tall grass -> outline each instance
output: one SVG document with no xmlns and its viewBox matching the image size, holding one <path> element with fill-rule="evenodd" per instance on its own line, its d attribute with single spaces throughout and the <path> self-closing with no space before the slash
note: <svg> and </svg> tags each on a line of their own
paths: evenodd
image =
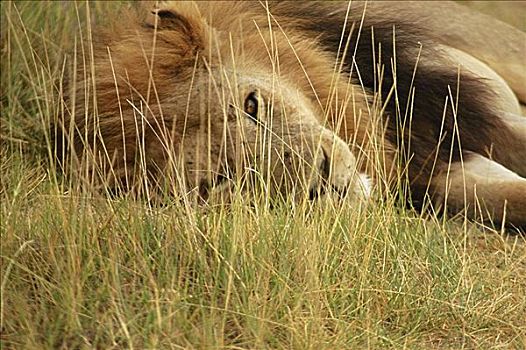
<svg viewBox="0 0 526 350">
<path fill-rule="evenodd" d="M 120 5 L 108 2 L 92 4 L 19 2 L 2 4 L 1 117 L 1 282 L 0 345 L 2 349 L 163 348 L 293 348 L 297 349 L 374 348 L 526 348 L 526 246 L 523 238 L 482 231 L 474 224 L 423 217 L 381 199 L 366 206 L 345 201 L 336 207 L 323 202 L 287 203 L 273 207 L 252 205 L 238 195 L 228 207 L 195 207 L 174 199 L 167 199 L 162 206 L 151 206 L 141 199 L 117 197 L 75 189 L 55 170 L 48 129 L 51 120 L 61 113 L 62 81 L 66 71 L 65 53 L 74 48 L 76 34 L 85 31 L 89 21 L 111 20 Z"/>
</svg>

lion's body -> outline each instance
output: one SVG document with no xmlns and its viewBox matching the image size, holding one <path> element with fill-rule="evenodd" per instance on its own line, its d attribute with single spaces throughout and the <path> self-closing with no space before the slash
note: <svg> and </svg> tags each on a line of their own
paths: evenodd
<svg viewBox="0 0 526 350">
<path fill-rule="evenodd" d="M 357 3 L 319 3 L 201 2 L 193 3 L 166 3 L 147 19 L 131 11 L 123 21 L 96 37 L 93 66 L 77 67 L 71 97 L 74 101 L 73 123 L 64 122 L 66 129 L 77 130 L 72 137 L 77 152 L 87 149 L 112 180 L 132 186 L 138 171 L 158 176 L 173 164 L 184 167 L 186 189 L 198 188 L 201 195 L 221 180 L 250 168 L 268 169 L 275 193 L 299 192 L 301 181 L 311 192 L 325 182 L 338 190 L 361 187 L 355 171 L 364 172 L 389 186 L 400 173 L 408 175 L 413 203 L 423 206 L 426 200 L 458 210 L 466 207 L 468 216 L 526 226 L 526 121 L 520 115 L 519 99 L 526 101 L 525 68 L 521 56 L 526 52 L 526 34 L 498 22 L 470 12 L 463 34 L 455 32 L 463 26 L 441 18 L 426 6 L 391 3 Z M 453 22 L 464 11 L 459 5 L 440 3 L 428 6 L 454 14 Z M 509 40 L 481 48 L 494 29 L 494 35 L 505 32 Z M 246 102 L 255 103 L 257 113 L 251 116 Z"/>
</svg>

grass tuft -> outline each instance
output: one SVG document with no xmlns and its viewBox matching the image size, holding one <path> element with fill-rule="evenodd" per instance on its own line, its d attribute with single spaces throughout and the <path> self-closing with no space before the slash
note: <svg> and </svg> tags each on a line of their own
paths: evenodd
<svg viewBox="0 0 526 350">
<path fill-rule="evenodd" d="M 70 2 L 6 2 L 1 4 L 1 65 L 0 192 L 1 278 L 0 345 L 1 349 L 168 348 L 291 348 L 300 349 L 375 348 L 525 348 L 526 344 L 526 245 L 524 237 L 502 235 L 478 229 L 474 224 L 423 217 L 392 204 L 395 199 L 379 200 L 369 204 L 344 202 L 335 207 L 321 202 L 267 206 L 250 204 L 239 194 L 229 206 L 190 207 L 186 202 L 168 197 L 162 206 L 125 196 L 115 197 L 71 187 L 54 166 L 48 128 L 50 121 L 62 112 L 63 82 L 69 51 L 73 49 L 76 35 L 85 29 L 88 7 L 94 21 L 113 11 L 120 5 L 104 2 L 75 5 Z"/>
</svg>

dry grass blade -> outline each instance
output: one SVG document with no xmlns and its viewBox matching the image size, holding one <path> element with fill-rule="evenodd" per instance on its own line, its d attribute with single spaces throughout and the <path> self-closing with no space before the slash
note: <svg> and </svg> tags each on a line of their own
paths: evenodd
<svg viewBox="0 0 526 350">
<path fill-rule="evenodd" d="M 48 124 L 71 110 L 64 100 L 67 65 L 85 66 L 90 75 L 92 49 L 80 44 L 90 34 L 90 20 L 105 23 L 125 5 L 106 2 L 76 4 L 71 2 L 2 2 L 1 55 L 0 202 L 1 274 L 0 349 L 49 349 L 114 348 L 157 349 L 180 348 L 276 349 L 433 348 L 439 349 L 522 348 L 526 346 L 526 243 L 523 237 L 494 234 L 466 222 L 421 215 L 397 205 L 401 198 L 377 194 L 368 205 L 345 198 L 318 200 L 269 199 L 272 182 L 266 175 L 273 167 L 249 168 L 249 175 L 228 178 L 209 205 L 197 205 L 198 186 L 188 188 L 181 161 L 174 156 L 158 183 L 146 175 L 148 147 L 139 138 L 137 163 L 127 162 L 124 178 L 134 172 L 142 174 L 135 194 L 121 193 L 110 185 L 111 175 L 116 173 L 111 152 L 100 151 L 103 166 L 82 169 L 78 177 L 68 178 L 57 170 Z M 162 98 L 157 81 L 149 74 L 147 93 L 135 101 L 119 95 L 122 108 L 129 108 L 135 116 L 134 131 L 154 130 L 164 149 L 175 154 L 169 127 L 152 119 Z M 233 75 L 224 74 L 210 78 L 210 86 L 229 86 L 220 92 L 209 88 L 219 105 L 239 95 Z M 270 139 L 283 145 L 280 162 L 285 162 L 284 151 L 300 154 L 305 150 L 293 147 L 289 138 L 269 127 L 258 134 L 258 146 L 265 147 Z M 243 147 L 242 142 L 225 127 L 220 136 L 233 142 L 222 147 Z M 384 95 L 370 102 L 370 114 L 382 113 Z M 300 168 L 292 177 L 312 181 L 312 168 Z M 342 37 L 340 58 L 353 53 L 353 45 Z M 224 173 L 207 158 L 210 178 Z M 112 67 L 112 81 L 131 81 L 134 77 L 123 77 Z M 248 152 L 235 166 L 249 165 L 255 156 Z M 145 47 L 141 56 L 153 66 L 152 52 Z M 268 38 L 268 56 L 276 55 L 274 39 Z M 355 91 L 348 91 L 348 103 L 340 111 L 353 106 Z M 381 175 L 385 168 L 379 156 L 373 163 Z M 269 14 L 268 20 L 278 36 L 281 29 Z M 101 136 L 100 123 L 88 137 L 96 139 Z M 210 134 L 198 146 L 210 151 Z M 95 175 L 107 180 L 94 191 Z M 256 184 L 257 190 L 249 194 L 243 190 Z M 342 69 L 341 60 L 333 66 L 335 73 Z M 458 101 L 452 93 L 447 102 L 453 105 Z M 376 73 L 381 84 L 382 69 L 379 64 Z M 181 103 L 189 109 L 190 96 Z M 374 140 L 377 151 L 382 147 L 380 140 Z M 401 188 L 407 180 L 401 176 L 398 180 Z M 86 159 L 96 159 L 100 154 L 86 155 Z M 132 186 L 123 181 L 121 191 Z M 86 80 L 86 92 L 94 87 Z M 388 187 L 387 178 L 378 178 Z M 79 50 L 79 56 L 67 54 Z M 393 96 L 406 92 L 392 91 Z"/>
</svg>

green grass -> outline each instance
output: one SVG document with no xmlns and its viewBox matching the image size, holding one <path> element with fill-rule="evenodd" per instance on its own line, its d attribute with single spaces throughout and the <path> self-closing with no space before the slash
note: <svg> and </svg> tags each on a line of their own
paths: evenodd
<svg viewBox="0 0 526 350">
<path fill-rule="evenodd" d="M 109 349 L 228 348 L 358 349 L 367 348 L 453 349 L 526 348 L 526 243 L 524 237 L 502 235 L 459 220 L 426 219 L 393 205 L 391 200 L 377 200 L 368 206 L 348 203 L 336 207 L 317 203 L 302 206 L 254 207 L 237 197 L 230 207 L 190 208 L 175 200 L 153 207 L 140 200 L 108 197 L 69 187 L 50 164 L 47 125 L 60 111 L 60 81 L 64 73 L 64 53 L 73 47 L 76 33 L 85 28 L 86 6 L 67 2 L 31 3 L 2 3 L 0 200 L 1 216 L 1 301 L 0 348 L 5 349 Z M 104 14 L 107 21 L 117 4 L 99 3 L 91 7 L 92 14 Z"/>
</svg>

